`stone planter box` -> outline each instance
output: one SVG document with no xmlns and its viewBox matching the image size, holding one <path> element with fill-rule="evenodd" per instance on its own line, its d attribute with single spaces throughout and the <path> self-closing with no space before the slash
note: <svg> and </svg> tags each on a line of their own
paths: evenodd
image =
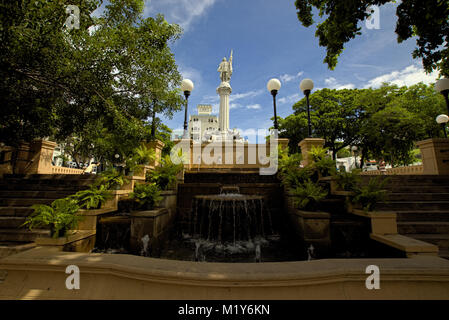
<svg viewBox="0 0 449 320">
<path fill-rule="evenodd" d="M 95 230 L 73 230 L 68 232 L 68 235 L 65 237 L 54 238 L 48 237 L 40 237 L 36 238 L 35 242 L 37 246 L 49 246 L 54 247 L 58 249 L 58 251 L 79 252 L 90 252 L 94 248 L 95 242 L 95 238 L 96 234 Z"/>
<path fill-rule="evenodd" d="M 160 201 L 159 206 L 168 210 L 169 212 L 169 217 L 171 222 L 174 217 L 175 217 L 177 206 L 177 194 L 176 190 L 166 190 L 168 191 L 163 191 L 162 190 L 161 195 L 163 199 Z"/>
<path fill-rule="evenodd" d="M 375 212 L 377 211 L 368 212 L 358 209 L 353 209 L 352 212 L 353 214 L 371 219 L 372 234 L 380 235 L 393 234 L 398 234 L 397 227 L 397 214 L 393 212 Z"/>
<path fill-rule="evenodd" d="M 165 208 L 157 208 L 157 209 L 146 211 L 136 211 L 131 214 L 131 228 L 130 245 L 131 249 L 134 253 L 146 256 L 150 256 L 157 253 L 161 242 L 168 234 L 170 222 L 170 216 L 169 211 Z M 148 241 L 145 249 L 145 240 L 146 236 Z"/>
</svg>

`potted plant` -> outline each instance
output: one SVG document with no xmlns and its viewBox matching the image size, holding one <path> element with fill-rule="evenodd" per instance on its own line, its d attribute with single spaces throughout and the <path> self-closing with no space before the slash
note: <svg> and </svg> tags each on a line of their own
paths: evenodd
<svg viewBox="0 0 449 320">
<path fill-rule="evenodd" d="M 110 169 L 112 170 L 105 171 L 100 174 L 99 177 L 95 183 L 97 186 L 100 185 L 105 185 L 107 189 L 112 190 L 119 190 L 122 186 L 123 184 L 128 183 L 128 181 L 125 177 L 123 172 L 119 172 L 119 171 L 115 169 Z"/>
<path fill-rule="evenodd" d="M 318 178 L 330 176 L 336 173 L 336 164 L 334 160 L 329 156 L 326 149 L 321 147 L 317 147 L 313 146 L 311 150 L 308 154 L 310 163 L 313 168 L 318 174 Z"/>
<path fill-rule="evenodd" d="M 294 198 L 294 202 L 298 207 L 300 209 L 307 211 L 312 211 L 314 212 L 318 210 L 318 206 L 320 201 L 326 198 L 327 192 L 322 187 L 315 183 L 313 183 L 310 179 L 299 184 L 296 188 L 292 190 L 292 194 Z"/>
<path fill-rule="evenodd" d="M 357 185 L 354 190 L 354 196 L 352 199 L 352 203 L 358 205 L 365 211 L 374 211 L 377 204 L 387 199 L 387 191 L 384 189 L 386 184 L 388 183 L 388 179 L 384 179 L 381 181 L 380 177 L 376 177 L 369 180 L 369 184 L 362 186 Z"/>
<path fill-rule="evenodd" d="M 76 199 L 70 197 L 56 200 L 49 206 L 47 205 L 33 205 L 34 213 L 30 215 L 22 226 L 27 225 L 30 230 L 37 228 L 48 227 L 50 228 L 50 234 L 52 238 L 55 238 L 67 236 L 67 231 L 74 229 L 78 226 L 78 223 L 83 217 L 76 214 L 79 209 L 79 207 Z"/>
<path fill-rule="evenodd" d="M 73 197 L 77 200 L 80 207 L 81 208 L 89 210 L 90 209 L 99 209 L 106 201 L 112 197 L 111 193 L 108 189 L 108 185 L 98 185 L 92 184 L 88 189 L 77 192 Z"/>
<path fill-rule="evenodd" d="M 152 149 L 147 148 L 145 145 L 141 145 L 134 150 L 134 156 L 135 162 L 139 165 L 148 165 L 155 160 L 156 156 L 155 151 Z"/>
<path fill-rule="evenodd" d="M 157 167 L 152 171 L 147 173 L 146 177 L 146 181 L 156 183 L 161 190 L 172 190 L 176 189 L 177 176 L 183 169 L 183 164 L 174 164 L 171 160 L 170 156 L 166 155 L 162 160 L 162 165 Z"/>
<path fill-rule="evenodd" d="M 137 209 L 146 210 L 153 210 L 162 198 L 160 195 L 160 188 L 154 183 L 137 183 L 134 188 L 134 191 L 128 196 L 135 201 Z"/>
</svg>

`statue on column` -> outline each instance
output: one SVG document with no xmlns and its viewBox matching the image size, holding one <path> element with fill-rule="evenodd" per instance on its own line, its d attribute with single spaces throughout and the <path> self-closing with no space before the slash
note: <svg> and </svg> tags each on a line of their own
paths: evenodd
<svg viewBox="0 0 449 320">
<path fill-rule="evenodd" d="M 233 71 L 232 64 L 233 55 L 233 51 L 231 49 L 231 54 L 228 62 L 225 57 L 219 65 L 218 72 L 220 72 L 220 78 L 222 82 L 230 82 Z"/>
</svg>

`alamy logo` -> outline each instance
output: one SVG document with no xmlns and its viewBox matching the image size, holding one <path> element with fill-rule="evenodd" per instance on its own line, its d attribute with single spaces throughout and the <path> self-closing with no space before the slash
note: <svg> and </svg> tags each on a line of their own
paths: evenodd
<svg viewBox="0 0 449 320">
<path fill-rule="evenodd" d="M 366 27 L 371 30 L 374 29 L 379 30 L 380 28 L 380 7 L 378 6 L 371 6 L 367 9 L 367 13 L 370 14 L 365 23 L 366 23 Z"/>
<path fill-rule="evenodd" d="M 74 265 L 68 265 L 65 271 L 66 274 L 70 274 L 67 278 L 65 284 L 67 289 L 70 290 L 79 290 L 80 288 L 80 270 L 78 266 Z"/>
<path fill-rule="evenodd" d="M 75 29 L 79 29 L 80 27 L 80 9 L 75 5 L 67 5 L 65 12 L 69 15 L 66 20 L 64 24 L 65 27 L 69 30 Z"/>
<path fill-rule="evenodd" d="M 371 265 L 366 268 L 365 274 L 371 274 L 366 280 L 365 284 L 367 289 L 370 290 L 374 290 L 372 289 L 379 290 L 380 288 L 380 271 L 379 267 L 374 265 Z"/>
</svg>

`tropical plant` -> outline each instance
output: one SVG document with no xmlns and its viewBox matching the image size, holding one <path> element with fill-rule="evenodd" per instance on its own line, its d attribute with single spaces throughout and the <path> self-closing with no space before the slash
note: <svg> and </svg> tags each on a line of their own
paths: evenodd
<svg viewBox="0 0 449 320">
<path fill-rule="evenodd" d="M 78 192 L 72 197 L 77 200 L 80 207 L 87 209 L 97 209 L 101 207 L 108 199 L 112 197 L 111 193 L 108 189 L 108 185 L 98 185 L 92 184 L 88 189 L 84 190 Z"/>
<path fill-rule="evenodd" d="M 135 185 L 134 190 L 129 196 L 129 198 L 134 200 L 137 205 L 138 209 L 148 210 L 152 210 L 158 203 L 162 198 L 160 195 L 160 189 L 156 183 L 139 183 Z"/>
<path fill-rule="evenodd" d="M 328 193 L 322 187 L 315 183 L 310 180 L 308 180 L 298 185 L 295 189 L 292 190 L 292 194 L 294 197 L 294 203 L 301 209 L 309 211 L 316 211 L 318 207 L 319 202 L 325 198 Z"/>
<path fill-rule="evenodd" d="M 351 172 L 338 172 L 335 176 L 337 184 L 340 189 L 344 191 L 354 191 L 359 183 L 360 183 L 360 170 L 356 169 Z"/>
<path fill-rule="evenodd" d="M 380 177 L 376 177 L 369 180 L 369 184 L 361 186 L 357 186 L 354 191 L 355 195 L 351 201 L 356 204 L 360 204 L 365 211 L 373 211 L 378 203 L 387 200 L 387 191 L 384 189 L 389 180 L 390 179 L 381 179 Z"/>
<path fill-rule="evenodd" d="M 46 227 L 50 227 L 51 236 L 55 238 L 62 236 L 66 236 L 68 230 L 75 229 L 82 218 L 83 217 L 76 214 L 79 209 L 79 206 L 76 199 L 69 197 L 67 198 L 59 199 L 52 202 L 51 206 L 45 205 L 33 205 L 34 213 L 30 215 L 22 226 L 27 225 L 31 231 L 31 229 Z"/>
<path fill-rule="evenodd" d="M 120 188 L 123 184 L 128 182 L 128 178 L 127 180 L 123 173 L 124 172 L 120 172 L 116 169 L 110 169 L 99 174 L 99 178 L 96 180 L 95 185 L 99 186 L 100 185 L 105 185 L 107 189 L 116 189 Z"/>
<path fill-rule="evenodd" d="M 156 183 L 162 190 L 168 190 L 172 189 L 176 187 L 177 175 L 182 171 L 183 167 L 182 163 L 178 164 L 174 164 L 171 160 L 170 155 L 165 155 L 167 156 L 163 157 L 161 166 L 156 167 L 155 170 L 147 172 L 146 180 Z"/>
<path fill-rule="evenodd" d="M 318 172 L 320 176 L 328 176 L 332 175 L 336 173 L 336 163 L 328 154 L 328 149 L 320 147 L 312 146 L 311 151 L 308 152 L 308 156 L 311 163 L 312 168 Z"/>
<path fill-rule="evenodd" d="M 151 162 L 155 160 L 156 155 L 154 150 L 152 149 L 147 148 L 145 145 L 141 145 L 134 150 L 134 158 L 135 162 L 139 165 L 147 165 Z"/>
</svg>

